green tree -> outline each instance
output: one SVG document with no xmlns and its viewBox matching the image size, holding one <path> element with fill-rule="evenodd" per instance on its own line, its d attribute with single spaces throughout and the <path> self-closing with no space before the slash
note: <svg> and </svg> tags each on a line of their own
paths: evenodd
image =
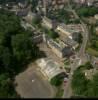
<svg viewBox="0 0 98 100">
<path fill-rule="evenodd" d="M 38 52 L 37 53 L 38 49 L 37 51 L 38 48 L 32 43 L 32 40 L 28 34 L 24 33 L 22 34 L 18 34 L 12 37 L 12 41 L 13 53 L 15 57 L 16 57 L 18 61 L 23 62 L 24 62 L 36 57 Z"/>
<path fill-rule="evenodd" d="M 6 98 L 4 97 L 8 98 L 11 98 L 18 97 L 18 95 L 14 94 L 13 90 L 14 91 L 15 91 L 13 87 L 13 84 L 9 77 L 9 76 L 6 72 L 5 74 L 1 74 L 0 77 L 0 98 Z"/>
<path fill-rule="evenodd" d="M 56 75 L 58 76 L 53 77 L 50 81 L 51 84 L 55 86 L 60 86 L 62 84 L 63 80 L 64 79 L 59 76 L 61 75 Z"/>
</svg>

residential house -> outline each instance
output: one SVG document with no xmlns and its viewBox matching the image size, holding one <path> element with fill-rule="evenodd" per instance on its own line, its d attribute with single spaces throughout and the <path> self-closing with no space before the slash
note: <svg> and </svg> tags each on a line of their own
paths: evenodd
<svg viewBox="0 0 98 100">
<path fill-rule="evenodd" d="M 97 13 L 94 17 L 98 22 L 98 15 Z"/>
<path fill-rule="evenodd" d="M 56 28 L 56 22 L 55 21 L 50 19 L 46 17 L 43 17 L 42 22 L 42 26 L 47 27 L 45 28 L 51 29 Z"/>
<path fill-rule="evenodd" d="M 17 16 L 24 17 L 28 15 L 29 10 L 27 9 L 22 9 L 16 12 L 16 14 Z"/>
<path fill-rule="evenodd" d="M 97 36 L 98 34 L 98 27 L 96 27 L 95 29 L 96 31 Z"/>
<path fill-rule="evenodd" d="M 33 32 L 32 39 L 33 43 L 37 43 L 35 44 L 43 42 L 43 34 L 38 32 Z"/>
</svg>

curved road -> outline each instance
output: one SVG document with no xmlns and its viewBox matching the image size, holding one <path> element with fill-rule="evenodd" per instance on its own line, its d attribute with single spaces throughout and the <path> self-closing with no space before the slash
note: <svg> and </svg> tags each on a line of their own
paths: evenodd
<svg viewBox="0 0 98 100">
<path fill-rule="evenodd" d="M 80 21 L 82 25 L 83 29 L 84 32 L 82 33 L 83 37 L 83 44 L 82 42 L 81 47 L 78 53 L 77 52 L 77 57 L 80 59 L 75 59 L 72 65 L 71 66 L 71 70 L 69 76 L 69 80 L 67 84 L 66 85 L 64 92 L 63 98 L 70 98 L 72 95 L 71 85 L 72 75 L 74 71 L 80 64 L 79 62 L 81 62 L 82 65 L 85 61 L 86 62 L 87 59 L 85 54 L 85 50 L 87 43 L 88 39 L 89 31 L 86 24 L 81 20 Z M 69 7 L 71 11 L 72 11 L 76 18 L 80 19 L 76 12 L 75 13 L 75 9 L 74 11 L 69 3 Z"/>
</svg>

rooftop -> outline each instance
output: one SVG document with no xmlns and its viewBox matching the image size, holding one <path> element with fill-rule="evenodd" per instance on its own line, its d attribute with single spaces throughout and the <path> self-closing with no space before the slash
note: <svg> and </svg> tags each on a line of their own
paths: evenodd
<svg viewBox="0 0 98 100">
<path fill-rule="evenodd" d="M 52 23 L 52 20 L 46 17 L 43 17 L 43 21 L 48 21 L 46 22 Z"/>
<path fill-rule="evenodd" d="M 71 33 L 72 35 L 72 33 L 81 32 L 82 30 L 82 28 L 80 24 L 72 24 L 66 25 L 63 23 L 61 23 L 58 27 L 62 28 L 63 30 Z"/>
<path fill-rule="evenodd" d="M 37 59 L 37 64 L 38 64 L 40 68 L 41 66 L 41 70 L 44 71 L 47 75 L 49 79 L 50 79 L 59 74 L 63 72 L 64 72 L 61 68 L 60 70 L 60 65 L 56 62 L 49 58 L 42 58 L 38 60 Z"/>
<path fill-rule="evenodd" d="M 60 51 L 61 51 L 66 47 L 68 47 L 64 42 L 59 39 L 56 39 L 55 41 L 51 39 L 47 40 L 49 41 L 51 45 L 58 49 Z"/>
<path fill-rule="evenodd" d="M 77 43 L 77 42 L 67 37 L 64 39 L 63 38 L 64 43 L 65 43 L 71 46 L 75 46 Z"/>
</svg>

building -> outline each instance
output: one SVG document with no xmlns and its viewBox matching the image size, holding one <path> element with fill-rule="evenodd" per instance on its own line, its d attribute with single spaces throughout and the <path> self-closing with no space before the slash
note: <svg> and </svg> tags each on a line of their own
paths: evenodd
<svg viewBox="0 0 98 100">
<path fill-rule="evenodd" d="M 67 0 L 39 0 L 37 8 L 37 10 L 43 12 L 46 17 L 47 13 L 47 12 L 51 10 L 55 10 L 64 8 L 65 4 L 69 1 Z"/>
<path fill-rule="evenodd" d="M 37 32 L 33 32 L 33 33 L 32 39 L 33 43 L 37 43 L 35 44 L 43 42 L 43 37 L 42 33 Z"/>
<path fill-rule="evenodd" d="M 51 29 L 56 27 L 56 22 L 55 21 L 50 19 L 46 17 L 43 17 L 42 22 L 42 26 L 47 27 L 45 28 Z"/>
<path fill-rule="evenodd" d="M 79 4 L 83 4 L 87 1 L 85 0 L 73 0 L 74 3 Z"/>
<path fill-rule="evenodd" d="M 95 29 L 96 31 L 97 36 L 98 34 L 98 27 L 96 27 Z"/>
<path fill-rule="evenodd" d="M 28 6 L 28 0 L 17 0 L 17 3 L 19 7 L 24 9 L 25 8 Z"/>
<path fill-rule="evenodd" d="M 97 13 L 94 17 L 97 21 L 98 19 L 98 15 Z"/>
<path fill-rule="evenodd" d="M 93 3 L 94 6 L 97 7 L 98 7 L 98 0 L 95 0 Z"/>
<path fill-rule="evenodd" d="M 93 77 L 98 71 L 98 70 L 97 70 L 94 68 L 89 70 L 84 70 L 84 73 L 87 79 L 91 79 L 89 80 L 93 79 Z"/>
<path fill-rule="evenodd" d="M 42 58 L 36 61 L 36 62 L 39 67 L 40 67 L 40 71 L 42 72 L 44 76 L 46 76 L 49 81 L 54 77 L 60 74 L 64 74 L 65 72 L 58 63 L 49 58 Z"/>
<path fill-rule="evenodd" d="M 74 3 L 82 5 L 92 6 L 95 0 L 73 0 Z"/>
<path fill-rule="evenodd" d="M 23 9 L 16 12 L 16 14 L 17 16 L 24 17 L 28 15 L 29 10 L 27 9 Z"/>
<path fill-rule="evenodd" d="M 94 1 L 95 0 L 86 0 L 86 2 L 88 6 L 92 6 Z"/>
<path fill-rule="evenodd" d="M 56 31 L 60 34 L 58 35 L 64 36 L 65 35 L 70 38 L 72 39 L 73 37 L 73 35 L 77 34 L 75 33 L 79 33 L 83 32 L 83 28 L 82 28 L 81 24 L 73 24 L 65 25 L 64 23 L 60 23 L 62 24 L 58 25 Z"/>
<path fill-rule="evenodd" d="M 68 1 L 69 0 L 51 0 L 51 4 L 52 10 L 54 10 L 63 9 L 66 3 L 67 5 Z"/>
<path fill-rule="evenodd" d="M 37 14 L 33 13 L 34 12 L 29 11 L 27 15 L 28 16 L 26 16 L 22 18 L 28 22 L 28 23 L 32 24 L 32 20 L 36 18 L 37 16 L 38 18 Z"/>
<path fill-rule="evenodd" d="M 61 38 L 62 41 L 70 47 L 74 49 L 75 50 L 79 45 L 77 42 L 72 39 L 71 39 L 67 37 L 62 37 L 64 38 Z"/>
<path fill-rule="evenodd" d="M 56 39 L 55 41 L 52 39 L 46 37 L 46 43 L 57 56 L 63 59 L 63 58 L 68 57 L 70 57 L 73 53 L 72 49 L 62 41 L 60 39 Z"/>
</svg>

